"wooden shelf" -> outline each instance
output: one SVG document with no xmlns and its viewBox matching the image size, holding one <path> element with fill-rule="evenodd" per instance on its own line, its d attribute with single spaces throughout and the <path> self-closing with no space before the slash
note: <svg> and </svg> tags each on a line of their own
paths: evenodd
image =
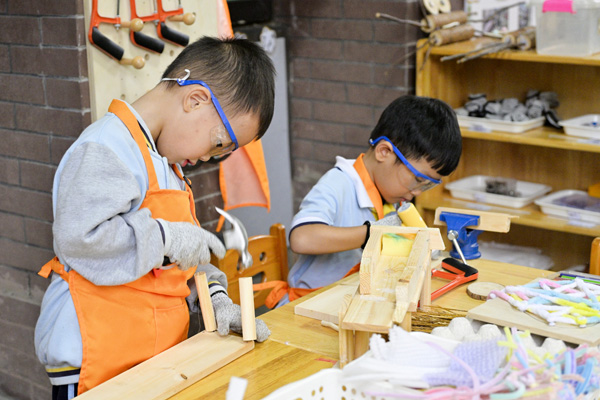
<svg viewBox="0 0 600 400">
<path fill-rule="evenodd" d="M 600 54 L 587 57 L 573 57 L 538 54 L 535 50 L 524 51 L 514 50 L 504 50 L 500 52 L 484 56 L 481 58 L 532 62 L 544 63 L 579 65 L 600 66 Z M 498 43 L 500 41 L 485 37 L 487 38 L 474 38 L 470 40 L 437 47 L 431 47 L 430 55 L 441 56 L 452 55 L 464 53 L 492 43 Z M 444 63 L 455 63 L 457 60 L 451 60 Z M 421 40 L 418 44 L 424 44 Z"/>
<path fill-rule="evenodd" d="M 596 144 L 584 138 L 579 138 L 567 135 L 552 128 L 543 127 L 530 130 L 520 134 L 500 132 L 498 131 L 486 132 L 474 131 L 466 129 L 461 129 L 463 138 L 468 138 L 485 140 L 530 145 L 568 150 L 583 151 L 596 153 L 600 153 L 600 141 Z"/>
<path fill-rule="evenodd" d="M 441 197 L 429 198 L 419 201 L 419 207 L 428 210 L 434 210 L 440 207 L 446 207 L 486 211 L 510 214 L 518 217 L 511 220 L 511 224 L 527 226 L 549 230 L 564 232 L 594 237 L 600 236 L 600 226 L 596 226 L 592 228 L 583 227 L 569 224 L 568 220 L 553 217 L 542 213 L 537 205 L 530 205 L 517 209 L 489 204 L 454 198 L 447 194 L 443 194 Z"/>
</svg>

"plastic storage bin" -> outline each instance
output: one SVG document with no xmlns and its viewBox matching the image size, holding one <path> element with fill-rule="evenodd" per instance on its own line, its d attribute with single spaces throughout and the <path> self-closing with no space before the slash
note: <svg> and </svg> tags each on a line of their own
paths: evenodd
<svg viewBox="0 0 600 400">
<path fill-rule="evenodd" d="M 600 0 L 594 0 L 540 0 L 532 0 L 531 4 L 535 7 L 536 23 L 536 49 L 539 54 L 570 56 L 587 56 L 600 51 L 600 32 L 598 31 L 600 15 Z"/>
<path fill-rule="evenodd" d="M 539 199 L 535 200 L 535 204 L 539 205 L 543 213 L 575 222 L 580 221 L 590 224 L 600 224 L 600 199 L 589 196 L 586 192 L 577 190 L 561 190 Z"/>
<path fill-rule="evenodd" d="M 558 122 L 564 128 L 565 134 L 594 139 L 600 139 L 600 114 L 590 114 L 562 121 Z"/>
<path fill-rule="evenodd" d="M 532 202 L 537 198 L 549 192 L 552 188 L 546 185 L 504 178 L 479 175 L 474 175 L 455 181 L 449 183 L 445 186 L 450 192 L 452 196 L 457 198 L 498 205 L 514 208 L 520 208 Z M 502 183 L 506 182 L 506 186 L 511 184 L 514 186 L 512 195 L 498 193 L 496 190 L 496 193 L 490 192 L 490 185 L 494 185 L 494 182 Z M 494 186 L 498 187 L 498 183 Z"/>
</svg>

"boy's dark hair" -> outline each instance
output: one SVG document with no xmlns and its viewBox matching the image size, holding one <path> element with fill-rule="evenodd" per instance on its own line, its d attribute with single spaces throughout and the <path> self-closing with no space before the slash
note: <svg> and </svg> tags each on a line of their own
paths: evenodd
<svg viewBox="0 0 600 400">
<path fill-rule="evenodd" d="M 371 134 L 370 138 L 374 140 L 381 136 L 387 136 L 406 158 L 418 159 L 425 158 L 440 175 L 447 176 L 455 170 L 460 159 L 462 148 L 462 138 L 455 113 L 445 102 L 436 99 L 407 95 L 398 98 L 386 107 Z M 397 162 L 401 162 L 398 158 Z"/>
<path fill-rule="evenodd" d="M 188 45 L 167 68 L 163 74 L 162 78 L 181 78 L 185 76 L 185 68 L 190 71 L 189 80 L 201 80 L 208 84 L 226 112 L 228 117 L 242 113 L 256 113 L 259 118 L 259 125 L 258 138 L 262 137 L 267 129 L 272 119 L 274 107 L 274 79 L 275 71 L 271 60 L 262 48 L 249 40 L 233 38 L 223 38 L 203 37 Z M 178 85 L 175 81 L 164 81 L 168 88 Z"/>
</svg>

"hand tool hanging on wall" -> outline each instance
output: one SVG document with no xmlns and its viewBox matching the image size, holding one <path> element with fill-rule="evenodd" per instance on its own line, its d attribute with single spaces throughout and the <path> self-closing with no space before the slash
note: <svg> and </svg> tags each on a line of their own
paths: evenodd
<svg viewBox="0 0 600 400">
<path fill-rule="evenodd" d="M 158 39 L 142 33 L 138 31 L 130 31 L 130 39 L 133 44 L 139 47 L 158 53 L 162 53 L 164 49 L 164 42 Z M 131 17 L 139 20 L 143 23 L 151 21 L 156 21 L 158 17 L 156 13 L 146 16 L 139 16 L 137 13 L 136 0 L 130 0 L 130 5 Z"/>
<path fill-rule="evenodd" d="M 117 8 L 116 17 L 112 18 L 100 16 L 98 9 L 98 0 L 92 0 L 92 10 L 90 20 L 90 26 L 88 36 L 89 42 L 109 56 L 117 60 L 121 65 L 131 65 L 137 69 L 142 68 L 145 64 L 143 57 L 139 56 L 132 58 L 123 58 L 124 53 L 124 49 L 99 31 L 99 25 L 102 23 L 112 24 L 118 31 L 121 27 L 128 28 L 133 32 L 135 30 L 141 30 L 143 26 L 143 22 L 139 20 L 134 19 L 124 22 L 119 18 L 119 10 L 120 4 L 117 0 Z"/>
<path fill-rule="evenodd" d="M 192 13 L 184 14 L 183 12 L 183 8 L 180 7 L 174 10 L 168 11 L 164 11 L 162 0 L 155 0 L 156 12 L 158 17 L 157 26 L 157 33 L 160 38 L 184 47 L 189 43 L 189 36 L 178 31 L 174 30 L 167 26 L 166 21 L 168 19 L 172 21 L 178 21 L 180 20 L 189 25 L 195 21 L 195 17 Z M 193 18 L 189 16 L 190 14 L 194 17 Z"/>
</svg>

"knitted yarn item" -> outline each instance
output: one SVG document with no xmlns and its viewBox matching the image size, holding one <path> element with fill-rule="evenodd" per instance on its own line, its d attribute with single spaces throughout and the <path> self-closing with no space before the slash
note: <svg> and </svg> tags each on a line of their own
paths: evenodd
<svg viewBox="0 0 600 400">
<path fill-rule="evenodd" d="M 498 345 L 496 340 L 483 340 L 485 341 L 468 342 L 459 344 L 453 354 L 470 367 L 479 378 L 479 383 L 482 384 L 492 379 L 500 366 L 506 354 L 507 349 Z M 473 387 L 473 382 L 469 373 L 456 359 L 452 359 L 449 368 L 444 373 L 434 374 L 429 374 L 424 376 L 425 381 L 432 387 L 437 386 L 449 385 L 457 387 Z"/>
</svg>

